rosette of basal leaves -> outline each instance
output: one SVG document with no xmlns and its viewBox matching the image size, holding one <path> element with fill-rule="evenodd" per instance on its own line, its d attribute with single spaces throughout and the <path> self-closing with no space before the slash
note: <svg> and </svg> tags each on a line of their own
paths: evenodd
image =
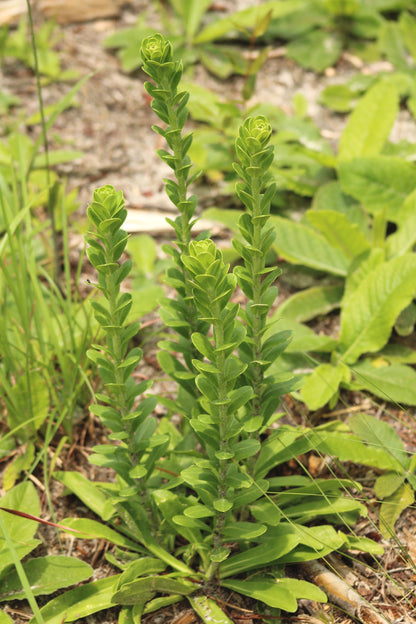
<svg viewBox="0 0 416 624">
<path fill-rule="evenodd" d="M 92 302 L 94 313 L 105 334 L 106 346 L 96 345 L 88 353 L 89 358 L 96 363 L 105 388 L 105 393 L 96 394 L 96 398 L 101 404 L 94 404 L 91 409 L 111 431 L 110 439 L 118 441 L 117 445 L 103 445 L 94 448 L 95 454 L 89 459 L 93 463 L 111 467 L 116 471 L 122 485 L 120 494 L 127 497 L 145 491 L 145 479 L 152 472 L 155 462 L 165 450 L 168 442 L 167 436 L 153 436 L 157 426 L 157 420 L 150 415 L 157 400 L 153 397 L 145 398 L 136 406 L 136 398 L 144 393 L 152 383 L 148 381 L 135 382 L 132 374 L 142 357 L 142 351 L 136 347 L 129 350 L 129 344 L 140 328 L 139 321 L 129 325 L 126 321 L 132 304 L 131 293 L 120 293 L 120 285 L 130 272 L 132 265 L 130 260 L 119 262 L 129 237 L 121 227 L 127 215 L 121 191 L 116 192 L 114 187 L 107 185 L 95 191 L 92 204 L 88 208 L 89 222 L 95 228 L 86 237 L 88 258 L 98 273 L 98 288 L 102 293 L 100 300 Z M 146 454 L 151 440 L 152 452 Z"/>
<path fill-rule="evenodd" d="M 275 192 L 275 185 L 270 183 L 269 169 L 274 157 L 273 148 L 269 143 L 272 131 L 267 119 L 261 116 L 247 118 L 240 128 L 236 143 L 236 153 L 239 161 L 234 167 L 241 180 L 236 186 L 237 194 L 246 207 L 246 211 L 239 220 L 239 230 L 245 242 L 233 239 L 233 244 L 243 259 L 243 265 L 236 267 L 234 272 L 240 287 L 249 300 L 245 308 L 244 317 L 247 329 L 247 338 L 240 347 L 240 357 L 247 365 L 243 382 L 253 388 L 254 396 L 250 403 L 246 429 L 251 433 L 257 432 L 269 424 L 278 405 L 280 396 L 290 390 L 291 386 L 287 383 L 278 383 L 270 376 L 264 374 L 288 344 L 290 332 L 279 332 L 264 340 L 267 316 L 277 296 L 277 288 L 273 285 L 280 272 L 279 267 L 266 267 L 266 257 L 275 237 L 274 229 L 267 224 L 270 214 L 270 204 Z"/>
<path fill-rule="evenodd" d="M 199 320 L 190 292 L 189 280 L 182 262 L 182 254 L 186 254 L 191 238 L 191 232 L 197 200 L 196 195 L 188 195 L 188 188 L 197 176 L 190 173 L 191 162 L 187 153 L 192 143 L 192 134 L 182 132 L 188 116 L 187 103 L 190 95 L 186 92 L 177 92 L 182 75 L 182 63 L 173 59 L 172 44 L 161 35 L 157 33 L 144 39 L 141 46 L 142 68 L 154 82 L 145 82 L 145 88 L 152 97 L 152 108 L 166 127 L 153 126 L 153 129 L 165 139 L 168 149 L 158 149 L 158 155 L 173 171 L 175 179 L 164 180 L 166 193 L 180 213 L 174 220 L 167 219 L 168 223 L 173 227 L 176 235 L 175 245 L 164 245 L 163 250 L 173 258 L 175 266 L 167 270 L 166 280 L 177 292 L 177 300 L 165 299 L 161 301 L 160 315 L 166 326 L 174 329 L 177 335 L 176 340 L 167 340 L 160 344 L 159 362 L 164 370 L 168 374 L 191 395 L 198 396 L 190 372 L 195 373 L 191 361 L 198 355 L 191 342 L 190 335 L 196 331 L 205 333 L 208 325 Z M 172 355 L 171 351 L 183 353 L 184 365 Z"/>
<path fill-rule="evenodd" d="M 195 461 L 194 465 L 182 471 L 181 476 L 198 494 L 205 508 L 205 516 L 214 518 L 213 530 L 206 525 L 206 530 L 212 533 L 211 567 L 206 572 L 207 576 L 213 576 L 219 563 L 227 557 L 230 551 L 223 545 L 228 525 L 235 523 L 237 511 L 242 502 L 238 500 L 242 489 L 246 490 L 252 484 L 246 473 L 240 470 L 239 461 L 257 453 L 260 442 L 253 440 L 240 441 L 241 426 L 239 410 L 254 396 L 250 386 L 237 386 L 237 382 L 247 367 L 235 354 L 247 334 L 243 325 L 237 317 L 239 306 L 230 301 L 236 285 L 236 277 L 228 272 L 228 265 L 224 264 L 221 253 L 211 240 L 193 241 L 189 247 L 189 254 L 182 259 L 191 279 L 193 296 L 198 313 L 212 326 L 212 339 L 203 334 L 195 332 L 192 336 L 192 342 L 203 359 L 195 359 L 193 363 L 198 372 L 196 385 L 201 394 L 199 413 L 194 415 L 190 422 L 208 458 Z"/>
</svg>

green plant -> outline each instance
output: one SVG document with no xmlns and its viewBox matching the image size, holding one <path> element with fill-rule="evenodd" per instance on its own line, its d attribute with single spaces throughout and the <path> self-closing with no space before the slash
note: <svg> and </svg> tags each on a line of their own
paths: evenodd
<svg viewBox="0 0 416 624">
<path fill-rule="evenodd" d="M 373 85 L 378 81 L 388 79 L 399 93 L 401 101 L 405 103 L 412 115 L 416 118 L 416 107 L 415 72 L 414 65 L 416 58 L 416 51 L 414 43 L 416 35 L 416 18 L 407 11 L 403 11 L 397 21 L 385 21 L 379 33 L 377 47 L 379 54 L 391 62 L 394 68 L 394 72 L 383 72 L 373 75 L 355 75 L 343 84 L 327 86 L 322 92 L 320 98 L 323 104 L 338 112 L 348 112 L 353 109 L 359 98 Z M 406 147 L 404 142 L 402 150 Z"/>
<path fill-rule="evenodd" d="M 272 20 L 265 34 L 266 42 L 278 38 L 288 41 L 287 55 L 304 67 L 319 72 L 336 63 L 345 49 L 361 56 L 380 56 L 376 45 L 370 46 L 368 42 L 376 42 L 383 32 L 385 25 L 389 23 L 386 16 L 407 8 L 411 11 L 414 3 L 410 0 L 393 0 L 380 3 L 376 0 L 361 2 L 357 0 L 304 0 L 293 7 L 287 15 L 281 18 Z"/>
<path fill-rule="evenodd" d="M 246 77 L 246 94 L 248 99 L 253 89 L 256 75 L 267 57 L 267 49 L 261 52 L 255 61 L 247 62 L 235 44 L 236 35 L 243 38 L 246 43 L 252 42 L 264 33 L 272 17 L 279 18 L 293 11 L 299 4 L 298 0 L 287 3 L 268 1 L 259 6 L 253 7 L 236 12 L 225 18 L 214 18 L 204 26 L 204 18 L 211 4 L 208 0 L 168 0 L 172 10 L 168 11 L 161 3 L 156 3 L 164 30 L 172 42 L 176 58 L 181 59 L 185 67 L 193 65 L 198 62 L 202 63 L 208 71 L 219 78 L 224 79 L 235 73 Z M 121 30 L 109 36 L 105 41 L 105 47 L 119 49 L 118 53 L 124 70 L 130 72 L 140 67 L 143 61 L 137 54 L 137 46 L 146 37 L 152 34 L 154 30 L 146 25 L 146 16 L 140 16 L 136 27 Z"/>
<path fill-rule="evenodd" d="M 35 614 L 36 623 L 40 624 L 44 621 L 40 613 L 35 600 L 35 596 L 52 594 L 57 590 L 88 579 L 93 574 L 93 569 L 88 564 L 77 559 L 59 555 L 30 558 L 26 558 L 42 541 L 34 538 L 36 528 L 35 515 L 39 516 L 40 510 L 40 504 L 33 483 L 27 482 L 18 485 L 5 494 L 0 500 L 0 602 L 27 598 Z M 32 512 L 32 520 L 28 519 L 25 515 L 27 508 Z M 5 622 L 9 622 L 5 613 L 0 611 Z M 13 514 L 6 512 L 13 509 Z"/>
<path fill-rule="evenodd" d="M 95 395 L 101 404 L 92 408 L 110 430 L 110 443 L 96 447 L 92 462 L 115 469 L 115 483 L 92 483 L 77 472 L 57 473 L 57 477 L 107 524 L 85 519 L 66 519 L 65 524 L 85 534 L 106 538 L 119 548 L 107 557 L 122 573 L 74 590 L 49 602 L 40 612 L 50 624 L 60 621 L 64 612 L 68 622 L 116 604 L 121 605 L 121 621 L 139 621 L 142 615 L 187 597 L 204 621 L 230 622 L 209 595 L 214 582 L 264 603 L 267 615 L 278 616 L 281 610 L 296 611 L 298 597 L 325 601 L 325 595 L 315 586 L 285 575 L 285 564 L 321 557 L 335 549 L 355 547 L 380 553 L 378 545 L 335 530 L 332 524 L 352 523 L 366 508 L 345 493 L 354 483 L 337 479 L 310 481 L 307 476 L 281 477 L 273 472 L 286 461 L 297 456 L 308 443 L 302 428 L 282 425 L 266 437 L 269 426 L 282 415 L 277 411 L 281 394 L 294 386 L 291 376 L 273 377 L 268 370 L 287 344 L 288 334 L 279 332 L 266 340 L 267 316 L 277 291 L 271 286 L 279 271 L 266 268 L 265 256 L 273 240 L 273 231 L 268 224 L 270 203 L 274 191 L 268 172 L 273 159 L 270 126 L 264 116 L 246 119 L 235 144 L 240 161 L 235 170 L 243 178 L 236 190 L 248 208 L 239 223 L 244 243 L 235 242 L 245 262 L 233 274 L 210 239 L 191 240 L 192 219 L 197 199 L 188 195 L 190 160 L 186 153 L 193 137 L 181 134 L 187 115 L 187 93 L 177 91 L 183 68 L 173 57 L 170 43 L 157 33 L 142 42 L 144 68 L 157 84 L 145 84 L 157 113 L 166 126 L 154 128 L 165 138 L 169 149 L 158 153 L 173 169 L 176 179 L 166 181 L 166 191 L 180 212 L 172 223 L 178 240 L 167 249 L 175 263 L 167 272 L 169 284 L 175 287 L 177 298 L 162 301 L 162 317 L 177 337 L 162 341 L 159 360 L 166 373 L 178 383 L 176 398 L 141 396 L 151 387 L 149 382 L 136 383 L 131 375 L 142 357 L 140 349 L 127 346 L 139 326 L 126 324 L 132 297 L 119 289 L 132 264 L 122 259 L 128 236 L 121 228 L 126 215 L 122 194 L 109 185 L 97 190 L 88 212 L 93 231 L 88 235 L 88 256 L 98 273 L 98 286 L 104 298 L 93 303 L 95 315 L 106 335 L 106 346 L 97 345 L 89 355 L 98 366 L 105 390 Z M 176 428 L 167 416 L 158 421 L 151 413 L 158 399 L 183 421 Z M 249 300 L 242 310 L 232 301 L 237 283 L 242 287 Z M 316 430 L 325 439 L 327 425 Z M 319 524 L 319 517 L 325 517 L 330 524 Z M 305 525 L 315 519 L 313 528 Z"/>
<path fill-rule="evenodd" d="M 44 23 L 37 29 L 36 38 L 36 46 L 39 63 L 38 70 L 40 74 L 51 80 L 72 80 L 77 77 L 77 73 L 72 70 L 62 70 L 59 55 L 53 48 L 59 40 L 59 36 L 56 32 L 56 26 L 54 22 L 50 21 Z M 17 29 L 10 31 L 8 26 L 2 26 L 0 30 L 0 61 L 4 64 L 5 60 L 12 58 L 21 62 L 33 70 L 35 70 L 35 64 L 32 44 L 28 35 L 29 28 L 26 18 L 22 18 L 19 23 Z"/>
<path fill-rule="evenodd" d="M 365 389 L 382 398 L 414 405 L 416 401 L 414 390 L 415 372 L 409 365 L 415 360 L 406 348 L 386 346 L 394 327 L 401 335 L 412 330 L 414 319 L 414 296 L 416 288 L 416 256 L 412 250 L 416 240 L 416 226 L 414 204 L 416 196 L 416 177 L 413 165 L 402 158 L 390 155 L 388 138 L 398 112 L 399 102 L 398 92 L 389 80 L 376 82 L 361 100 L 350 117 L 340 139 L 337 157 L 315 153 L 316 160 L 332 167 L 337 178 L 322 185 L 313 197 L 312 205 L 299 221 L 278 216 L 270 217 L 277 232 L 272 248 L 289 263 L 308 270 L 307 279 L 311 286 L 287 299 L 272 317 L 283 328 L 293 331 L 293 340 L 277 363 L 281 370 L 308 369 L 300 395 L 310 409 L 318 409 L 327 403 L 336 404 L 340 388 Z M 317 335 L 304 324 L 337 308 L 341 308 L 339 337 Z M 237 213 L 206 212 L 231 224 L 236 231 Z"/>
</svg>

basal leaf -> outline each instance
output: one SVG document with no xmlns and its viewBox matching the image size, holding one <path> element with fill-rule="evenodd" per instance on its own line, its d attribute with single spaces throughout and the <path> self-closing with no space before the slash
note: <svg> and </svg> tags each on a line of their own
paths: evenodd
<svg viewBox="0 0 416 624">
<path fill-rule="evenodd" d="M 278 313 L 283 317 L 294 320 L 300 323 L 310 320 L 319 315 L 323 315 L 327 314 L 334 309 L 340 306 L 341 301 L 344 289 L 342 285 L 334 286 L 322 286 L 309 288 L 296 293 L 286 300 L 278 307 Z"/>
<path fill-rule="evenodd" d="M 336 365 L 328 364 L 322 364 L 315 368 L 312 374 L 307 376 L 304 384 L 301 389 L 301 397 L 310 410 L 316 410 L 323 406 L 337 393 L 342 382 L 348 382 L 350 378 L 350 373 L 348 367 L 342 362 Z"/>
<path fill-rule="evenodd" d="M 371 212 L 376 213 L 387 207 L 387 216 L 392 222 L 397 220 L 397 212 L 403 204 L 409 194 L 416 189 L 416 172 L 413 164 L 397 157 L 379 156 L 374 156 L 366 158 L 355 158 L 346 162 L 342 162 L 339 167 L 339 178 L 343 190 L 358 200 Z"/>
<path fill-rule="evenodd" d="M 383 347 L 387 342 L 396 318 L 403 308 L 407 306 L 413 298 L 416 287 L 416 256 L 409 253 L 398 258 L 380 264 L 365 277 L 352 296 L 347 299 L 341 313 L 340 347 L 343 353 L 343 360 L 347 363 L 354 363 L 360 355 L 366 352 L 373 352 Z"/>
<path fill-rule="evenodd" d="M 66 518 L 62 520 L 61 524 L 65 526 L 81 532 L 83 535 L 77 535 L 77 539 L 82 538 L 90 539 L 97 538 L 106 540 L 121 547 L 122 547 L 141 552 L 142 550 L 137 544 L 122 534 L 114 530 L 108 526 L 91 519 L 85 518 Z"/>
<path fill-rule="evenodd" d="M 354 379 L 348 387 L 354 390 L 367 390 L 383 400 L 399 404 L 416 405 L 416 373 L 414 369 L 404 364 L 398 364 L 394 363 L 390 365 L 385 359 L 366 359 L 362 362 L 355 364 L 352 368 Z"/>
<path fill-rule="evenodd" d="M 90 577 L 93 573 L 93 569 L 86 563 L 76 558 L 65 556 L 52 556 L 42 557 L 31 559 L 24 564 L 24 568 L 31 590 L 34 595 L 41 595 L 50 594 L 57 590 L 83 581 Z M 21 584 L 16 570 L 14 569 L 5 578 L 0 581 L 0 601 L 26 598 L 26 593 Z"/>
<path fill-rule="evenodd" d="M 351 114 L 339 142 L 339 160 L 344 161 L 359 157 L 378 155 L 388 138 L 397 115 L 399 102 L 398 94 L 391 84 L 386 81 L 380 80 L 367 91 Z"/>
<path fill-rule="evenodd" d="M 115 588 L 121 575 L 119 574 L 92 582 L 77 588 L 70 590 L 47 603 L 40 611 L 45 621 L 49 624 L 62 624 L 63 621 L 68 622 L 72 622 L 83 618 L 94 613 L 111 608 L 114 604 L 111 599 Z M 32 618 L 28 624 L 36 624 L 36 618 Z"/>
<path fill-rule="evenodd" d="M 374 493 L 378 499 L 383 499 L 390 496 L 394 494 L 403 483 L 405 479 L 405 474 L 399 474 L 395 472 L 387 472 L 378 477 L 374 485 Z"/>
<path fill-rule="evenodd" d="M 391 425 L 368 414 L 356 414 L 350 418 L 348 423 L 354 433 L 358 435 L 366 442 L 373 447 L 385 449 L 390 454 L 401 464 L 404 470 L 408 467 L 409 459 L 400 436 L 396 432 Z"/>
<path fill-rule="evenodd" d="M 184 595 L 188 595 L 194 592 L 197 587 L 192 582 L 173 578 L 168 576 L 148 576 L 144 578 L 139 578 L 131 582 L 126 584 L 113 595 L 112 599 L 113 603 L 126 605 L 127 604 L 133 604 L 140 602 L 141 594 L 164 593 L 170 593 Z"/>
<path fill-rule="evenodd" d="M 382 534 L 387 540 L 393 536 L 394 536 L 394 525 L 404 509 L 405 509 L 414 503 L 415 497 L 413 488 L 409 484 L 405 483 L 392 495 L 387 499 L 384 500 L 380 508 L 379 523 L 379 527 Z"/>
<path fill-rule="evenodd" d="M 302 223 L 298 223 L 278 216 L 274 216 L 269 219 L 276 230 L 276 236 L 273 246 L 282 257 L 295 264 L 300 264 L 312 268 L 324 271 L 332 274 L 345 276 L 347 272 L 350 260 L 341 250 L 329 244 L 322 235 L 318 233 L 310 227 Z"/>
<path fill-rule="evenodd" d="M 287 49 L 287 55 L 298 63 L 303 67 L 314 70 L 316 72 L 322 72 L 337 61 L 342 51 L 342 41 L 340 36 L 336 33 L 323 30 L 314 30 L 298 38 L 291 42 Z"/>
<path fill-rule="evenodd" d="M 284 586 L 280 584 L 281 579 L 277 579 L 273 580 L 268 577 L 256 577 L 256 580 L 234 580 L 222 581 L 221 584 L 229 589 L 264 603 L 271 607 L 283 609 L 289 612 L 295 612 L 297 609 L 297 602 L 295 596 Z"/>
<path fill-rule="evenodd" d="M 309 210 L 307 213 L 307 220 L 323 235 L 330 245 L 341 250 L 345 256 L 351 260 L 371 247 L 364 234 L 360 231 L 358 224 L 351 224 L 347 216 L 333 210 Z"/>
<path fill-rule="evenodd" d="M 248 550 L 229 557 L 221 566 L 220 571 L 221 578 L 224 578 L 258 568 L 260 569 L 275 561 L 289 552 L 298 544 L 301 538 L 298 531 L 287 524 L 279 526 L 273 528 L 274 534 L 273 539 L 264 539 L 263 543 Z"/>
<path fill-rule="evenodd" d="M 231 620 L 227 616 L 217 603 L 213 600 L 203 595 L 197 596 L 188 596 L 187 598 L 195 612 L 198 614 L 205 624 L 233 624 Z"/>
</svg>

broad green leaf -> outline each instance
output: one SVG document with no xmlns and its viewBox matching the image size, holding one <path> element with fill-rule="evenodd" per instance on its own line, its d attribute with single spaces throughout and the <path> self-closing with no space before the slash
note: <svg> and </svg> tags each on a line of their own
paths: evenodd
<svg viewBox="0 0 416 624">
<path fill-rule="evenodd" d="M 346 194 L 342 190 L 338 180 L 329 182 L 320 187 L 314 196 L 312 203 L 312 210 L 324 211 L 328 210 L 343 214 L 347 218 L 351 225 L 357 225 L 366 238 L 369 238 L 370 234 L 368 226 L 368 217 L 357 200 Z M 311 214 L 309 210 L 307 214 Z"/>
<path fill-rule="evenodd" d="M 364 552 L 370 553 L 376 555 L 382 555 L 384 552 L 384 548 L 379 544 L 368 538 L 358 536 L 350 535 L 346 535 L 347 541 L 346 547 L 347 545 L 348 550 L 358 550 Z"/>
<path fill-rule="evenodd" d="M 315 368 L 311 375 L 307 376 L 304 384 L 301 389 L 301 397 L 310 410 L 316 410 L 323 406 L 338 392 L 340 383 L 350 381 L 350 371 L 346 365 L 341 362 L 336 365 L 328 364 L 322 364 Z"/>
<path fill-rule="evenodd" d="M 301 37 L 297 38 L 288 45 L 287 50 L 287 56 L 295 61 L 305 68 L 314 70 L 316 72 L 322 72 L 337 61 L 342 51 L 342 40 L 338 33 L 332 32 L 327 32 L 324 30 L 314 30 Z"/>
<path fill-rule="evenodd" d="M 36 516 L 40 516 L 40 502 L 34 486 L 30 481 L 19 484 L 5 494 L 0 500 L 0 507 L 6 508 L 23 512 L 30 513 Z M 36 522 L 28 519 L 0 511 L 2 514 L 4 524 L 11 539 L 18 544 L 30 540 L 34 535 L 38 527 Z M 4 547 L 4 538 L 0 535 L 0 547 L 2 551 Z M 0 566 L 2 562 L 0 559 Z"/>
<path fill-rule="evenodd" d="M 222 586 L 226 587 L 231 590 L 267 604 L 270 607 L 282 609 L 289 612 L 295 612 L 297 609 L 297 602 L 295 597 L 285 586 L 281 585 L 281 579 L 272 580 L 268 577 L 256 577 L 256 580 L 235 580 L 221 581 Z"/>
<path fill-rule="evenodd" d="M 299 531 L 301 535 L 301 541 L 298 546 L 279 560 L 279 565 L 294 563 L 321 558 L 333 551 L 343 548 L 346 543 L 346 536 L 330 525 L 319 525 L 312 527 L 308 527 L 297 525 Z"/>
<path fill-rule="evenodd" d="M 253 540 L 266 532 L 267 528 L 264 524 L 260 524 L 252 522 L 235 522 L 225 526 L 223 533 L 225 541 L 242 541 Z"/>
<path fill-rule="evenodd" d="M 94 539 L 94 538 L 103 539 L 122 547 L 141 552 L 142 548 L 122 534 L 103 524 L 91 519 L 83 518 L 66 518 L 62 520 L 61 524 L 80 532 L 82 535 L 76 535 L 77 538 Z"/>
<path fill-rule="evenodd" d="M 366 389 L 376 396 L 388 401 L 399 404 L 416 405 L 416 371 L 412 368 L 404 364 L 396 364 L 386 365 L 386 360 L 375 358 L 377 359 L 367 359 L 354 365 L 352 369 L 355 379 L 350 385 L 351 389 L 357 390 Z"/>
<path fill-rule="evenodd" d="M 319 97 L 320 103 L 336 112 L 343 113 L 350 112 L 356 104 L 360 95 L 346 84 L 333 84 L 335 85 L 330 85 L 324 88 Z"/>
<path fill-rule="evenodd" d="M 150 576 L 143 578 L 139 578 L 131 582 L 126 584 L 114 594 L 112 598 L 114 603 L 126 605 L 129 604 L 131 605 L 141 601 L 141 594 L 164 593 L 168 593 L 184 595 L 188 595 L 192 593 L 196 590 L 196 585 L 189 581 L 181 580 L 166 576 Z"/>
<path fill-rule="evenodd" d="M 406 452 L 402 441 L 400 437 L 396 432 L 391 425 L 368 414 L 357 414 L 349 418 L 348 423 L 355 434 L 360 436 L 362 440 L 366 442 L 373 447 L 384 449 L 394 457 L 402 466 L 405 471 L 409 463 L 409 458 Z"/>
<path fill-rule="evenodd" d="M 386 246 L 387 258 L 399 256 L 411 251 L 416 241 L 416 191 L 413 191 L 404 202 L 396 217 L 398 225 L 397 231 L 388 236 Z"/>
<path fill-rule="evenodd" d="M 363 443 L 358 437 L 351 434 L 327 433 L 325 435 L 311 431 L 308 435 L 311 445 L 316 451 L 337 457 L 341 461 L 348 461 L 374 467 L 383 470 L 391 470 L 402 471 L 401 464 L 386 450 L 382 448 L 369 446 Z"/>
<path fill-rule="evenodd" d="M 285 351 L 286 354 L 300 352 L 308 352 L 312 351 L 321 352 L 332 352 L 336 346 L 337 341 L 329 336 L 316 334 L 312 329 L 305 325 L 289 318 L 285 315 L 282 319 L 279 308 L 270 318 L 271 326 L 266 335 L 269 336 L 272 329 L 283 330 L 289 330 L 292 335 L 291 340 Z M 310 365 L 309 360 L 305 358 L 304 364 Z"/>
<path fill-rule="evenodd" d="M 326 286 L 314 287 L 303 290 L 293 295 L 287 299 L 279 306 L 278 311 L 280 316 L 293 320 L 300 323 L 310 320 L 320 315 L 325 315 L 334 309 L 340 306 L 344 289 L 342 285 Z"/>
<path fill-rule="evenodd" d="M 263 543 L 248 550 L 232 556 L 223 563 L 220 568 L 220 577 L 224 578 L 251 570 L 263 568 L 272 562 L 276 561 L 295 548 L 301 539 L 300 533 L 289 525 L 285 524 L 280 526 L 274 527 L 273 539 L 264 539 Z"/>
<path fill-rule="evenodd" d="M 386 539 L 388 539 L 394 536 L 394 525 L 404 509 L 405 509 L 414 503 L 415 498 L 414 491 L 410 485 L 406 483 L 401 486 L 393 495 L 383 501 L 380 509 L 379 520 L 379 527 L 382 534 Z"/>
<path fill-rule="evenodd" d="M 63 621 L 68 622 L 79 620 L 92 614 L 113 607 L 112 596 L 121 575 L 119 574 L 89 583 L 71 590 L 53 599 L 49 602 L 41 609 L 41 613 L 44 619 L 47 624 L 62 624 Z M 36 618 L 32 618 L 28 624 L 36 624 Z"/>
<path fill-rule="evenodd" d="M 350 261 L 348 257 L 339 249 L 329 244 L 322 235 L 318 233 L 313 229 L 302 223 L 298 223 L 278 216 L 274 216 L 269 219 L 276 231 L 276 238 L 273 244 L 274 248 L 282 257 L 291 262 L 337 275 L 346 276 Z"/>
<path fill-rule="evenodd" d="M 251 7 L 234 13 L 223 19 L 215 21 L 204 28 L 200 32 L 194 39 L 194 44 L 206 43 L 222 37 L 231 30 L 251 30 L 256 23 L 270 11 L 272 12 L 271 18 L 278 18 L 296 11 L 300 8 L 302 8 L 304 3 L 300 0 L 286 0 L 283 4 L 274 0 L 270 0 L 261 4 L 261 6 Z"/>
<path fill-rule="evenodd" d="M 309 210 L 307 213 L 307 219 L 325 238 L 330 245 L 341 250 L 345 256 L 351 260 L 364 252 L 371 247 L 369 243 L 357 224 L 351 224 L 347 216 L 333 210 Z"/>
<path fill-rule="evenodd" d="M 359 157 L 378 155 L 389 136 L 398 112 L 399 99 L 398 94 L 391 84 L 386 81 L 381 80 L 367 91 L 351 114 L 339 142 L 339 161 L 345 161 Z"/>
<path fill-rule="evenodd" d="M 380 264 L 364 278 L 360 285 L 350 297 L 346 300 L 341 313 L 340 345 L 345 363 L 354 363 L 362 353 L 376 351 L 384 346 L 387 342 L 395 321 L 401 310 L 407 306 L 413 298 L 416 287 L 416 256 L 408 254 Z"/>
<path fill-rule="evenodd" d="M 394 494 L 403 483 L 405 479 L 405 474 L 400 474 L 393 472 L 387 472 L 377 478 L 374 487 L 374 493 L 378 499 L 383 499 L 390 496 Z"/>
<path fill-rule="evenodd" d="M 355 158 L 346 162 L 342 162 L 339 167 L 339 178 L 343 190 L 358 200 L 372 213 L 376 213 L 386 208 L 389 220 L 396 221 L 398 212 L 409 194 L 416 190 L 416 172 L 413 164 L 400 158 L 384 156 L 374 156 L 366 158 Z"/>
<path fill-rule="evenodd" d="M 83 581 L 93 575 L 93 569 L 88 564 L 76 558 L 65 556 L 55 556 L 54 555 L 31 559 L 24 564 L 24 569 L 32 592 L 35 596 L 39 595 L 50 594 L 57 590 Z M 6 577 L 0 581 L 0 601 L 26 598 L 26 593 L 21 584 L 16 570 L 12 570 Z"/>
<path fill-rule="evenodd" d="M 11 397 L 14 407 L 13 412 L 9 412 L 8 421 L 10 429 L 22 423 L 27 417 L 29 404 L 34 418 L 33 423 L 33 427 L 38 430 L 49 414 L 50 400 L 48 386 L 43 376 L 39 373 L 35 371 L 31 371 L 28 376 L 24 375 L 20 377 L 12 388 Z M 28 425 L 28 436 L 31 429 Z"/>
<path fill-rule="evenodd" d="M 399 26 L 405 43 L 410 53 L 416 62 L 416 19 L 412 16 L 407 11 L 403 11 L 400 15 L 399 22 Z"/>
<path fill-rule="evenodd" d="M 5 611 L 0 610 L 0 624 L 13 624 L 13 621 L 9 615 L 4 612 Z"/>
<path fill-rule="evenodd" d="M 160 300 L 165 294 L 162 286 L 150 282 L 137 289 L 133 290 L 132 295 L 132 306 L 129 312 L 126 322 L 129 323 L 136 321 L 156 308 Z"/>
<path fill-rule="evenodd" d="M 232 624 L 232 622 L 214 600 L 202 595 L 198 596 L 188 596 L 187 598 L 195 612 L 196 612 L 205 624 Z"/>
</svg>

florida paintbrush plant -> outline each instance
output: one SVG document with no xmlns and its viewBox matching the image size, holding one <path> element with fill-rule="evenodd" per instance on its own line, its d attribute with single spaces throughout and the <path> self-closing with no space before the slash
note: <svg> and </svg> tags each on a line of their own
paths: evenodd
<svg viewBox="0 0 416 624">
<path fill-rule="evenodd" d="M 177 398 L 145 396 L 150 382 L 136 383 L 132 375 L 142 355 L 138 347 L 129 351 L 129 340 L 137 333 L 139 325 L 126 323 L 132 297 L 119 289 L 132 264 L 122 259 L 128 236 L 121 228 L 126 215 L 122 194 L 109 185 L 96 191 L 88 213 L 92 230 L 88 237 L 88 257 L 98 273 L 98 287 L 103 297 L 94 303 L 94 313 L 106 337 L 105 346 L 98 345 L 89 355 L 98 365 L 104 387 L 92 409 L 110 431 L 109 443 L 96 448 L 91 461 L 115 470 L 115 483 L 91 483 L 79 473 L 57 473 L 60 480 L 107 523 L 103 525 L 92 520 L 66 519 L 65 524 L 88 534 L 105 538 L 117 546 L 107 557 L 122 573 L 74 590 L 44 606 L 44 615 L 64 613 L 68 622 L 113 605 L 121 605 L 120 622 L 141 622 L 140 616 L 187 597 L 204 622 L 231 622 L 212 598 L 218 584 L 259 601 L 263 610 L 276 617 L 283 610 L 295 612 L 298 597 L 326 601 L 325 593 L 310 583 L 285 576 L 285 564 L 319 558 L 336 549 L 353 547 L 375 551 L 371 541 L 350 537 L 331 525 L 351 524 L 366 508 L 348 495 L 347 487 L 358 486 L 342 479 L 312 480 L 306 475 L 282 477 L 275 468 L 302 453 L 308 438 L 304 429 L 281 424 L 271 432 L 269 428 L 281 415 L 278 410 L 281 395 L 293 388 L 293 379 L 276 379 L 267 371 L 288 343 L 288 333 L 273 333 L 266 320 L 278 290 L 272 285 L 280 271 L 266 266 L 265 258 L 274 236 L 267 224 L 274 189 L 268 171 L 273 158 L 270 126 L 264 117 L 248 118 L 241 126 L 236 144 L 239 161 L 235 168 L 242 180 L 236 190 L 247 210 L 239 222 L 241 238 L 233 242 L 243 262 L 231 272 L 212 239 L 192 240 L 192 227 L 197 198 L 188 194 L 188 188 L 194 177 L 187 153 L 193 136 L 182 134 L 187 115 L 187 94 L 178 90 L 183 68 L 173 57 L 170 43 L 157 33 L 142 42 L 143 68 L 154 82 L 145 85 L 153 100 L 152 107 L 165 125 L 154 129 L 166 139 L 167 149 L 158 153 L 173 170 L 175 180 L 166 180 L 166 191 L 180 213 L 172 224 L 177 239 L 167 250 L 175 262 L 167 275 L 168 284 L 176 290 L 176 298 L 162 300 L 161 317 L 171 333 L 160 345 L 159 360 L 164 371 L 178 384 Z M 152 413 L 157 400 L 168 407 L 168 415 L 158 420 Z M 238 285 L 248 300 L 242 308 L 232 300 Z M 315 434 L 324 437 L 329 425 L 315 428 Z M 180 415 L 180 426 L 174 426 L 168 416 Z M 316 522 L 324 516 L 328 524 Z"/>
</svg>

